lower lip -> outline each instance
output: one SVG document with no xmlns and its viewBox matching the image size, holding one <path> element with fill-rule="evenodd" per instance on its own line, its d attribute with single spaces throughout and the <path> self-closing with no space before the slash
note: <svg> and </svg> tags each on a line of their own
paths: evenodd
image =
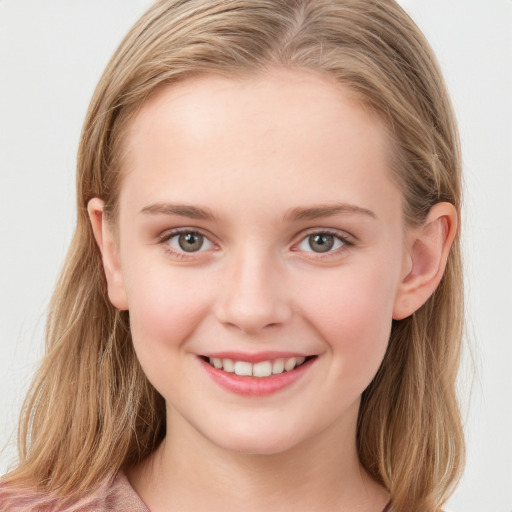
<svg viewBox="0 0 512 512">
<path fill-rule="evenodd" d="M 312 358 L 293 370 L 279 374 L 265 377 L 239 376 L 233 373 L 229 373 L 214 367 L 204 360 L 199 358 L 204 368 L 210 377 L 218 384 L 225 389 L 229 391 L 240 395 L 258 397 L 268 396 L 289 387 L 306 373 L 316 359 Z"/>
</svg>

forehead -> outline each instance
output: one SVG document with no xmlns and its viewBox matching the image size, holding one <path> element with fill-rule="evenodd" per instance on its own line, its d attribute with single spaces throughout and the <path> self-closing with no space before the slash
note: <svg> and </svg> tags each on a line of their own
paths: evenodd
<svg viewBox="0 0 512 512">
<path fill-rule="evenodd" d="M 259 76 L 235 80 L 213 75 L 199 76 L 162 89 L 150 98 L 130 124 L 125 137 L 125 150 L 122 168 L 125 175 L 121 195 L 128 195 L 141 206 L 151 200 L 181 200 L 184 191 L 191 202 L 205 199 L 205 184 L 214 193 L 225 194 L 226 201 L 273 203 L 293 199 L 297 202 L 334 202 L 347 199 L 371 203 L 384 188 L 392 189 L 389 167 L 390 143 L 387 130 L 379 118 L 329 77 L 299 70 L 275 70 Z"/>
</svg>

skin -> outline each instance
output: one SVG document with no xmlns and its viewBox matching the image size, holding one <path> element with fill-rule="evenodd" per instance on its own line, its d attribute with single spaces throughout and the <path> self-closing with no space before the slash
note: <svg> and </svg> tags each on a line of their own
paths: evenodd
<svg viewBox="0 0 512 512">
<path fill-rule="evenodd" d="M 402 196 L 390 176 L 389 137 L 381 121 L 328 78 L 302 71 L 273 70 L 262 76 L 236 80 L 212 76 L 198 77 L 161 90 L 148 101 L 130 125 L 126 135 L 118 218 L 114 227 L 103 219 L 103 202 L 96 197 L 88 204 L 91 221 L 102 254 L 112 303 L 119 309 L 129 310 L 134 347 L 148 379 L 167 401 L 168 436 L 155 453 L 138 467 L 128 469 L 129 480 L 153 512 L 169 510 L 231 510 L 255 511 L 273 506 L 280 510 L 341 510 L 380 512 L 390 496 L 368 476 L 358 461 L 355 439 L 360 396 L 377 371 L 386 351 L 392 320 L 406 317 L 423 304 L 439 282 L 456 229 L 456 214 L 451 204 L 436 204 L 424 225 L 414 228 L 404 226 Z M 221 351 L 234 351 L 252 354 L 264 351 L 289 351 L 316 356 L 312 365 L 290 386 L 264 397 L 238 395 L 218 386 L 205 372 L 199 356 Z M 182 228 L 205 236 L 201 250 L 185 253 L 174 230 Z M 326 253 L 316 252 L 311 235 L 328 233 L 335 246 Z M 208 213 L 207 218 L 197 218 L 197 210 L 170 208 L 168 204 L 199 208 Z"/>
</svg>

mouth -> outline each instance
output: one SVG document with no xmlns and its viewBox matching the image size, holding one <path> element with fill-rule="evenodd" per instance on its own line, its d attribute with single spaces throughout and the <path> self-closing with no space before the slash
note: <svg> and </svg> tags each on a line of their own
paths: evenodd
<svg viewBox="0 0 512 512">
<path fill-rule="evenodd" d="M 247 397 L 265 397 L 291 387 L 295 382 L 304 380 L 311 373 L 319 354 L 309 355 L 297 353 L 274 351 L 263 351 L 256 353 L 250 353 L 232 351 L 198 355 L 198 359 L 207 375 L 224 390 Z"/>
<path fill-rule="evenodd" d="M 265 360 L 253 363 L 247 361 L 228 358 L 201 356 L 201 359 L 217 370 L 243 377 L 247 377 L 266 378 L 283 374 L 283 373 L 292 372 L 318 356 L 303 356 L 280 358 Z"/>
</svg>

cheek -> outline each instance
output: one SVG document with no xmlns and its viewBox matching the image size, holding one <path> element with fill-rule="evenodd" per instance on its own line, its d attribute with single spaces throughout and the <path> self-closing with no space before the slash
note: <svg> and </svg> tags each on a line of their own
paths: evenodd
<svg viewBox="0 0 512 512">
<path fill-rule="evenodd" d="M 368 266 L 363 269 L 338 269 L 337 275 L 327 276 L 314 282 L 304 283 L 303 289 L 308 290 L 308 294 L 302 296 L 301 310 L 308 311 L 309 321 L 325 341 L 333 355 L 341 374 L 349 375 L 357 381 L 369 383 L 378 369 L 386 351 L 391 330 L 393 305 L 396 291 L 396 283 L 392 270 L 386 274 L 380 268 Z"/>
<path fill-rule="evenodd" d="M 130 272 L 131 279 L 126 283 L 132 335 L 135 347 L 138 352 L 143 350 L 154 353 L 161 350 L 163 355 L 166 348 L 173 346 L 178 347 L 185 342 L 197 325 L 204 313 L 208 309 L 209 299 L 209 292 L 197 283 L 191 281 L 187 273 L 174 273 L 168 268 L 157 271 L 147 271 L 143 273 Z"/>
<path fill-rule="evenodd" d="M 165 397 L 173 397 L 176 401 L 187 387 L 184 383 L 192 384 L 186 370 L 188 353 L 183 348 L 208 310 L 210 293 L 185 273 L 174 273 L 168 266 L 155 271 L 147 271 L 143 274 L 132 273 L 127 284 L 127 291 L 132 339 L 137 357 L 145 374 L 154 387 Z M 196 290 L 201 290 L 200 295 Z"/>
</svg>

